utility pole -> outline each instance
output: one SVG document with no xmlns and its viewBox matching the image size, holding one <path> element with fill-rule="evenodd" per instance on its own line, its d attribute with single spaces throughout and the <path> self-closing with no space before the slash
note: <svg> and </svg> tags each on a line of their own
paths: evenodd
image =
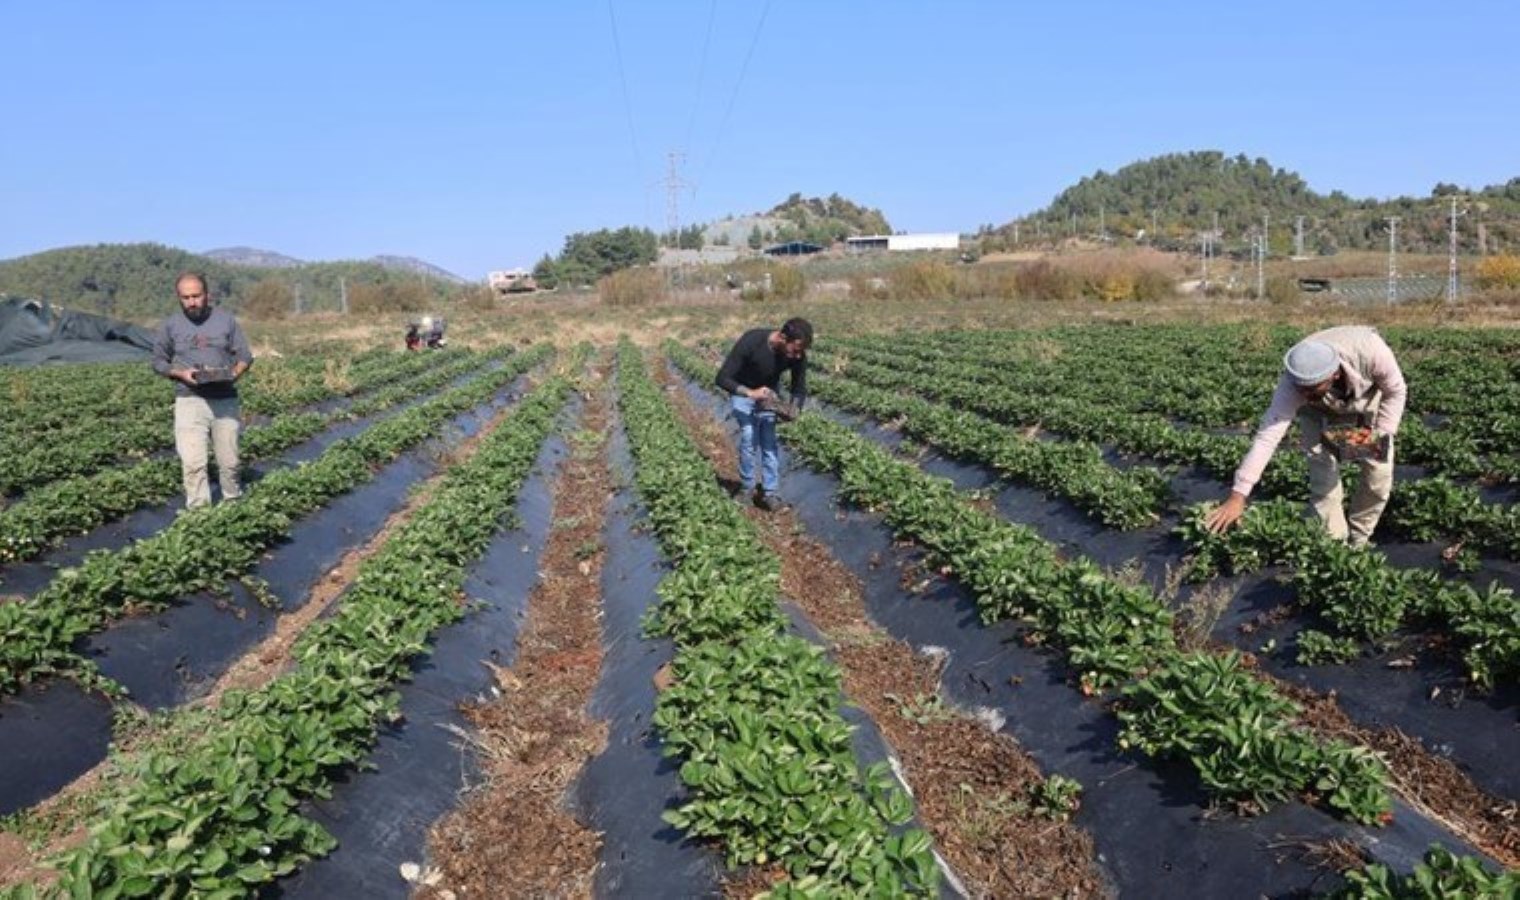
<svg viewBox="0 0 1520 900">
<path fill-rule="evenodd" d="M 1013 242 L 1016 247 L 1019 243 L 1019 231 L 1020 223 L 1016 219 L 1013 224 Z"/>
<path fill-rule="evenodd" d="M 1295 245 L 1295 257 L 1301 258 L 1305 255 L 1304 250 L 1303 227 L 1305 216 L 1299 214 L 1296 218 Z"/>
<path fill-rule="evenodd" d="M 1456 302 L 1459 298 L 1459 289 L 1457 255 L 1458 240 L 1457 231 L 1457 197 L 1453 195 L 1450 199 L 1449 240 L 1449 257 L 1448 280 L 1446 295 L 1447 302 Z"/>
<path fill-rule="evenodd" d="M 293 297 L 294 313 L 298 315 L 303 312 L 302 305 L 302 283 L 298 281 L 294 286 Z"/>
<path fill-rule="evenodd" d="M 1106 206 L 1100 203 L 1100 218 L 1099 239 L 1102 243 L 1107 241 L 1106 222 Z"/>
<path fill-rule="evenodd" d="M 1156 238 L 1157 222 L 1157 211 L 1152 208 L 1150 215 L 1150 224 L 1151 226 L 1148 239 L 1148 243 L 1154 244 Z"/>
<path fill-rule="evenodd" d="M 662 182 L 667 191 L 667 228 L 670 235 L 673 249 L 679 249 L 679 233 L 680 225 L 679 200 L 681 191 L 690 185 L 679 177 L 678 167 L 685 159 L 685 154 L 672 150 L 668 155 L 668 174 Z"/>
<path fill-rule="evenodd" d="M 1392 216 L 1385 218 L 1389 228 L 1389 250 L 1388 273 L 1387 303 L 1391 305 L 1395 303 L 1397 298 L 1397 263 L 1396 259 L 1397 239 L 1397 230 L 1401 217 Z"/>
<path fill-rule="evenodd" d="M 1256 298 L 1259 301 L 1265 299 L 1265 287 L 1264 266 L 1267 247 L 1265 230 L 1255 236 L 1256 263 L 1257 273 Z"/>
<path fill-rule="evenodd" d="M 346 277 L 340 277 L 340 313 L 346 316 L 348 313 L 348 299 L 346 287 Z"/>
<path fill-rule="evenodd" d="M 1201 238 L 1202 282 L 1202 289 L 1206 296 L 1209 287 L 1209 270 L 1212 251 L 1213 237 L 1211 233 L 1204 233 Z"/>
</svg>

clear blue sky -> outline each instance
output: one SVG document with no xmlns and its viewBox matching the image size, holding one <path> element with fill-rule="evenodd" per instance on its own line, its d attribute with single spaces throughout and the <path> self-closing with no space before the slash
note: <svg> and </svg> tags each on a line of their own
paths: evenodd
<svg viewBox="0 0 1520 900">
<path fill-rule="evenodd" d="M 967 231 L 1034 211 L 1080 177 L 1161 153 L 1209 148 L 1261 157 L 1304 176 L 1314 189 L 1362 196 L 1425 195 L 1438 180 L 1478 187 L 1520 176 L 1520 4 L 1510 0 L 1231 3 L 716 0 L 540 0 L 536 2 L 97 2 L 0 0 L 4 77 L 0 81 L 0 259 L 78 243 L 155 241 L 195 251 L 244 244 L 313 260 L 413 254 L 471 279 L 560 250 L 566 233 L 630 224 L 664 228 L 666 153 L 684 151 L 682 222 L 764 210 L 791 194 L 840 194 L 883 211 L 897 230 Z"/>
</svg>

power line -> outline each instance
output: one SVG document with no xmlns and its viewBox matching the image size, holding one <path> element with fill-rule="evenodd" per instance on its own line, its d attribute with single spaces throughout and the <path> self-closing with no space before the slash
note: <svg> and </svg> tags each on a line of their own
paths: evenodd
<svg viewBox="0 0 1520 900">
<path fill-rule="evenodd" d="M 642 171 L 642 160 L 636 136 L 631 101 L 621 47 L 619 33 L 612 0 L 608 0 L 607 6 L 612 33 L 629 135 L 637 171 Z"/>
<path fill-rule="evenodd" d="M 767 0 L 753 34 L 741 67 L 740 72 L 720 123 L 712 148 L 699 173 L 698 183 L 702 183 L 702 177 L 716 156 L 724 136 L 741 88 L 744 82 L 749 66 L 771 6 L 771 0 Z"/>
<path fill-rule="evenodd" d="M 690 116 L 688 122 L 683 146 L 688 148 L 692 146 L 692 135 L 703 91 L 705 79 L 705 73 L 717 9 L 717 0 L 711 0 L 704 40 L 700 58 L 695 92 Z"/>
</svg>

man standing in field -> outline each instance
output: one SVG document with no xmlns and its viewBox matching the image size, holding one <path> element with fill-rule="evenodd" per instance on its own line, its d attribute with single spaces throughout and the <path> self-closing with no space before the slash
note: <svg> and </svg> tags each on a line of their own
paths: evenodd
<svg viewBox="0 0 1520 900">
<path fill-rule="evenodd" d="M 732 414 L 740 427 L 738 442 L 740 483 L 744 493 L 754 492 L 754 504 L 771 512 L 781 507 L 776 495 L 779 488 L 780 464 L 774 404 L 778 401 L 777 391 L 783 371 L 790 370 L 790 397 L 798 411 L 806 400 L 806 352 L 813 340 L 813 329 L 809 322 L 801 318 L 790 318 L 778 329 L 757 328 L 744 333 L 733 346 L 717 374 L 716 384 L 729 394 Z M 757 487 L 755 465 L 757 450 L 760 457 L 760 479 Z"/>
<path fill-rule="evenodd" d="M 1209 531 L 1222 534 L 1242 517 L 1249 495 L 1295 417 L 1308 461 L 1311 505 L 1331 535 L 1354 546 L 1366 546 L 1391 494 L 1393 482 L 1393 437 L 1397 432 L 1405 409 L 1407 393 L 1405 379 L 1390 347 L 1373 328 L 1345 325 L 1314 333 L 1288 350 L 1273 399 L 1256 432 L 1250 449 L 1237 471 L 1231 496 L 1204 520 Z M 1383 450 L 1377 458 L 1362 460 L 1362 477 L 1346 513 L 1342 508 L 1343 493 L 1338 462 L 1324 440 L 1327 429 L 1348 426 L 1370 427 L 1373 438 Z"/>
<path fill-rule="evenodd" d="M 181 312 L 165 319 L 156 336 L 152 364 L 157 373 L 175 381 L 174 429 L 176 449 L 181 461 L 187 508 L 209 505 L 211 499 L 207 475 L 207 438 L 215 452 L 223 499 L 240 497 L 238 445 L 240 426 L 240 410 L 236 382 L 252 364 L 252 352 L 238 323 L 231 314 L 212 305 L 205 275 L 186 271 L 175 282 Z"/>
</svg>

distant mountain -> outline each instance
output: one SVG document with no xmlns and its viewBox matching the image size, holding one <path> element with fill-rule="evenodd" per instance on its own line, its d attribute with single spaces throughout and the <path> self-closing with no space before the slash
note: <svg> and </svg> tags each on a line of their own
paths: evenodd
<svg viewBox="0 0 1520 900">
<path fill-rule="evenodd" d="M 1353 198 L 1340 191 L 1318 194 L 1296 173 L 1276 167 L 1263 158 L 1232 157 L 1216 150 L 1163 155 L 1127 165 L 1112 173 L 1099 171 L 1058 194 L 1049 206 L 1019 219 L 1021 242 L 1077 237 L 1137 240 L 1195 250 L 1199 234 L 1213 228 L 1216 214 L 1225 251 L 1243 252 L 1250 235 L 1268 218 L 1273 254 L 1293 252 L 1298 216 L 1304 217 L 1304 251 L 1323 254 L 1340 249 L 1382 249 L 1388 247 L 1387 216 L 1400 216 L 1399 245 L 1403 251 L 1441 252 L 1448 244 L 1449 195 L 1462 196 L 1460 206 L 1472 212 L 1459 237 L 1464 253 L 1479 252 L 1479 231 L 1470 222 L 1479 216 L 1489 251 L 1520 242 L 1520 179 L 1475 191 L 1442 182 L 1426 197 L 1401 197 L 1386 201 Z M 983 232 L 986 237 L 1008 239 L 1013 222 Z"/>
<path fill-rule="evenodd" d="M 372 258 L 373 262 L 387 269 L 424 275 L 458 284 L 466 284 L 469 280 L 417 258 L 391 255 L 378 255 Z"/>
<path fill-rule="evenodd" d="M 200 255 L 231 265 L 259 268 L 288 269 L 314 264 L 273 251 L 247 247 L 231 247 L 206 251 Z M 390 255 L 376 255 L 370 261 L 388 270 L 423 275 L 458 284 L 465 284 L 468 280 L 416 257 Z"/>
<path fill-rule="evenodd" d="M 201 255 L 224 263 L 259 268 L 292 268 L 304 265 L 304 261 L 272 251 L 246 247 L 231 247 L 204 251 Z"/>
</svg>

